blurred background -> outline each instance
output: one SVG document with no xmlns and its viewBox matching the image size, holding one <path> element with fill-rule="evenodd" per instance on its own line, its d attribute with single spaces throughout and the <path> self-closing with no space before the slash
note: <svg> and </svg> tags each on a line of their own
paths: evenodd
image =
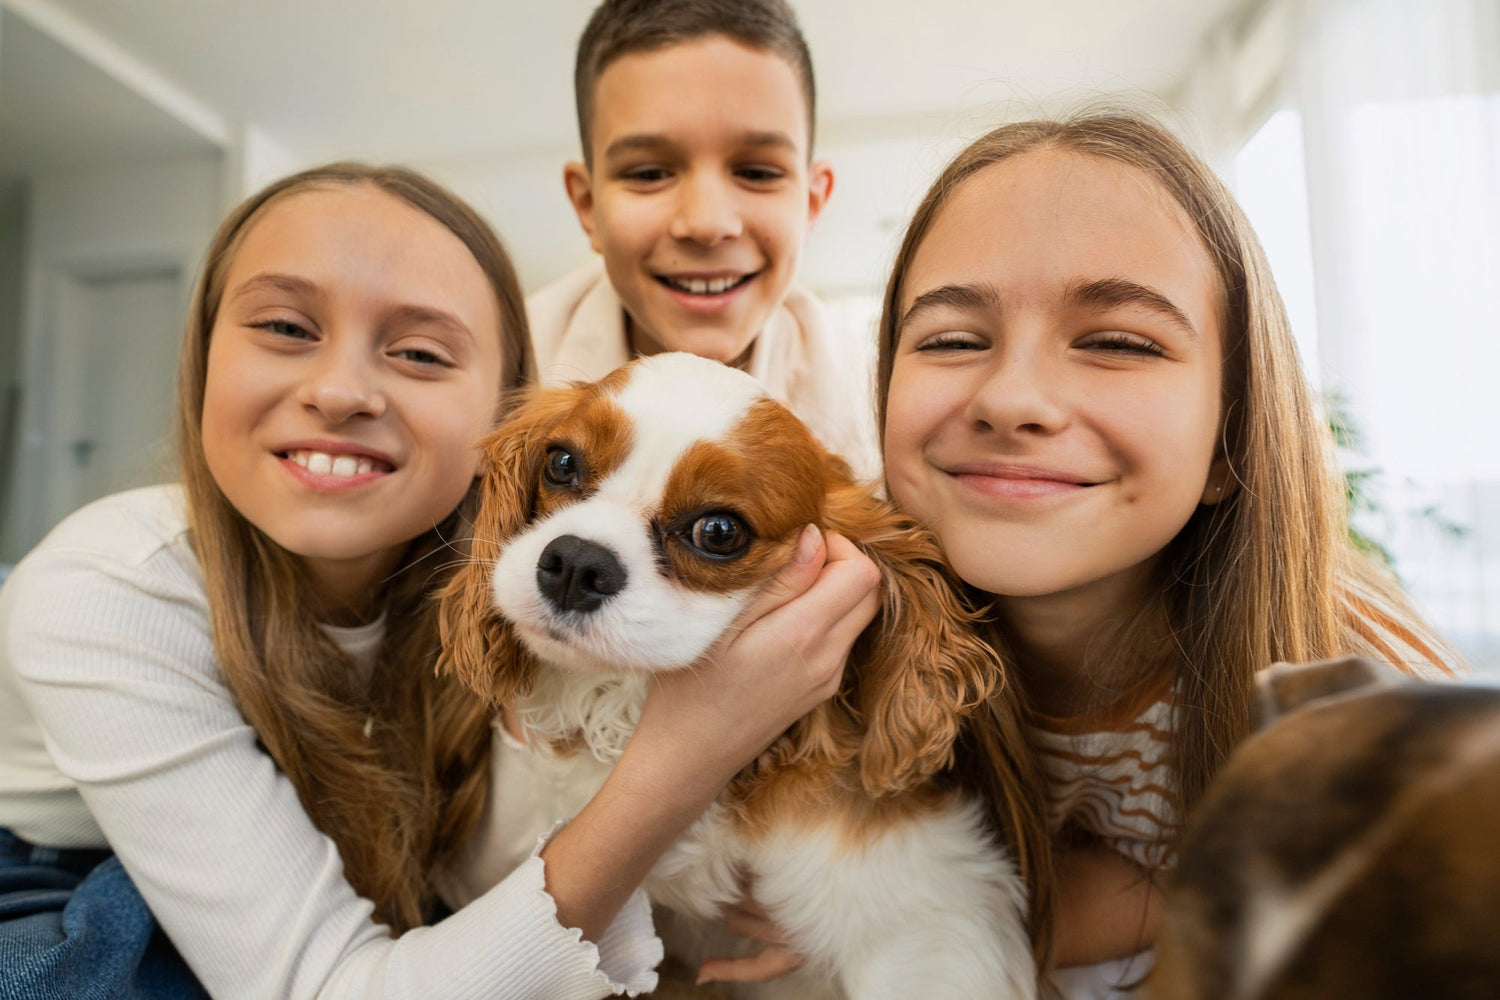
<svg viewBox="0 0 1500 1000">
<path fill-rule="evenodd" d="M 998 123 L 1119 99 L 1164 117 L 1229 180 L 1266 244 L 1308 367 L 1340 435 L 1358 532 L 1389 559 L 1422 610 L 1480 667 L 1500 671 L 1500 320 L 1500 0 L 793 0 L 813 52 L 819 88 L 818 155 L 834 162 L 837 188 L 805 254 L 801 279 L 832 306 L 850 332 L 850 357 L 866 357 L 880 289 L 904 220 L 941 164 L 969 140 Z M 590 255 L 563 192 L 561 164 L 578 156 L 570 77 L 575 43 L 594 0 L 364 0 L 0 0 L 0 574 L 66 513 L 102 493 L 169 477 L 174 360 L 190 287 L 217 219 L 240 198 L 286 172 L 338 157 L 407 163 L 432 174 L 472 202 L 503 234 L 529 292 L 575 267 Z"/>
</svg>

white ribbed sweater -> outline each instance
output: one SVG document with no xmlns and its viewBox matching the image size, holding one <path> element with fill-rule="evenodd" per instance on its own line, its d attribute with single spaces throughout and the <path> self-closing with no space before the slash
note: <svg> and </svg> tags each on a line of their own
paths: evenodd
<svg viewBox="0 0 1500 1000">
<path fill-rule="evenodd" d="M 589 998 L 654 988 L 661 951 L 645 896 L 637 891 L 596 946 L 558 923 L 536 853 L 509 877 L 446 921 L 393 939 L 344 879 L 337 849 L 308 819 L 291 784 L 262 750 L 218 676 L 200 568 L 187 542 L 181 492 L 177 487 L 151 487 L 100 500 L 62 522 L 0 588 L 0 825 L 33 842 L 56 847 L 112 847 L 162 925 L 207 989 L 216 997 L 507 998 Z"/>
</svg>

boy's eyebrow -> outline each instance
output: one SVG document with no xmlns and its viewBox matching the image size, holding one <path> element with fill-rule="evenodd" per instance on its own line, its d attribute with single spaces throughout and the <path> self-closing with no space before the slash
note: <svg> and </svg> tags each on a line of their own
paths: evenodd
<svg viewBox="0 0 1500 1000">
<path fill-rule="evenodd" d="M 1000 296 L 995 287 L 987 283 L 973 284 L 948 284 L 929 290 L 916 297 L 900 319 L 898 330 L 903 329 L 916 314 L 943 307 L 965 310 L 993 310 L 999 308 Z"/>
<path fill-rule="evenodd" d="M 677 144 L 665 135 L 654 133 L 636 133 L 622 136 L 609 143 L 601 155 L 606 158 L 633 151 L 654 151 L 672 147 Z M 775 130 L 757 131 L 743 132 L 739 138 L 739 145 L 756 148 L 779 148 L 794 152 L 800 149 L 796 141 L 787 133 Z"/>
<path fill-rule="evenodd" d="M 1124 306 L 1133 306 L 1157 313 L 1196 339 L 1198 332 L 1186 313 L 1160 292 L 1122 277 L 1113 277 L 1096 280 L 1077 282 L 1069 286 L 1063 300 L 1070 305 L 1106 309 Z"/>
</svg>

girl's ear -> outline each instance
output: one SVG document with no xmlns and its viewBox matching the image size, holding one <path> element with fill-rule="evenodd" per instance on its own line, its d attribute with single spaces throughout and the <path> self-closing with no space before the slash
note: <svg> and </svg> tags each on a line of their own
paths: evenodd
<svg viewBox="0 0 1500 1000">
<path fill-rule="evenodd" d="M 1233 493 L 1236 487 L 1236 482 L 1232 474 L 1227 457 L 1221 454 L 1212 461 L 1206 480 L 1200 503 L 1209 506 L 1215 505 Z"/>
<path fill-rule="evenodd" d="M 505 544 L 529 524 L 535 513 L 538 482 L 550 429 L 571 409 L 578 393 L 572 389 L 551 389 L 528 393 L 513 412 L 481 445 L 479 504 L 464 564 L 439 594 L 440 651 L 438 672 L 450 672 L 497 708 L 530 688 L 537 665 L 494 604 L 491 580 L 494 564 Z"/>
<path fill-rule="evenodd" d="M 960 731 L 1002 679 L 998 655 L 975 631 L 976 614 L 968 608 L 932 534 L 863 488 L 848 485 L 830 492 L 826 516 L 827 526 L 847 536 L 877 564 L 882 576 L 882 606 L 875 622 L 857 644 L 845 675 L 853 678 L 855 708 L 863 721 L 864 733 L 859 753 L 862 785 L 869 794 L 877 796 L 908 790 L 951 765 Z"/>
</svg>

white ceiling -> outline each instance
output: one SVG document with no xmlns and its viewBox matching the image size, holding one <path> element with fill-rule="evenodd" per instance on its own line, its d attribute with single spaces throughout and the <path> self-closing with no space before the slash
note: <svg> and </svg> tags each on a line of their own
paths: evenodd
<svg viewBox="0 0 1500 1000">
<path fill-rule="evenodd" d="M 124 164 L 214 153 L 215 146 L 149 100 L 123 87 L 104 71 L 22 19 L 0 9 L 0 189 L 18 178 L 73 168 L 81 164 Z"/>
<path fill-rule="evenodd" d="M 364 0 L 360 4 L 319 0 L 9 0 L 16 10 L 51 11 L 96 33 L 223 118 L 230 126 L 253 125 L 307 161 L 352 155 L 428 162 L 477 154 L 571 151 L 575 143 L 570 80 L 574 45 L 594 0 Z M 822 130 L 859 129 L 872 120 L 952 119 L 980 107 L 1043 105 L 1050 94 L 1094 95 L 1125 90 L 1166 94 L 1176 87 L 1207 29 L 1247 4 L 1245 0 L 794 0 L 817 65 Z M 9 149 L 21 118 L 31 130 L 93 134 L 143 119 L 97 96 L 85 78 L 73 92 L 43 70 L 36 85 L 1 93 L 0 145 Z M 178 142 L 147 124 L 133 134 Z M 5 32 L 5 63 L 12 59 L 11 28 Z"/>
</svg>

